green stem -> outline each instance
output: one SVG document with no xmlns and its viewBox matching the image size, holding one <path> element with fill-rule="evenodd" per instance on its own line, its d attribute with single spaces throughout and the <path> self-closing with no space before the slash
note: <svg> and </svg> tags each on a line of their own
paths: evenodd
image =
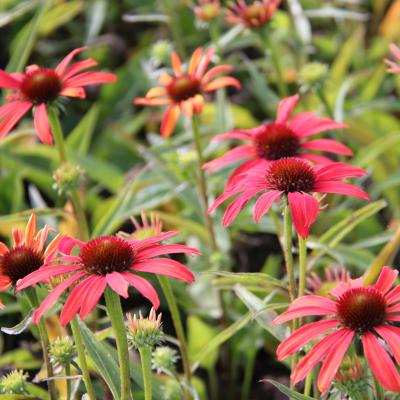
<svg viewBox="0 0 400 400">
<path fill-rule="evenodd" d="M 170 283 L 166 277 L 162 276 L 158 276 L 159 283 L 162 289 L 168 305 L 172 318 L 175 329 L 179 342 L 182 360 L 184 373 L 189 384 L 191 380 L 191 371 L 188 353 L 184 331 L 182 322 L 178 308 L 176 300 L 171 287 Z"/>
<path fill-rule="evenodd" d="M 384 400 L 385 398 L 385 393 L 382 387 L 376 378 L 374 377 L 375 388 L 376 392 L 376 400 Z"/>
<path fill-rule="evenodd" d="M 241 396 L 241 400 L 246 400 L 250 398 L 250 392 L 252 380 L 254 372 L 254 365 L 257 352 L 255 347 L 254 346 L 247 355 L 246 355 L 244 376 L 242 386 Z"/>
<path fill-rule="evenodd" d="M 284 210 L 283 215 L 284 213 L 284 228 L 283 226 L 284 234 L 284 255 L 289 284 L 289 292 L 290 300 L 293 301 L 296 297 L 296 293 L 295 280 L 293 259 L 292 248 L 292 223 L 289 206 L 288 204 L 285 204 Z"/>
<path fill-rule="evenodd" d="M 47 378 L 50 378 L 54 376 L 53 369 L 49 358 L 48 351 L 49 346 L 50 342 L 47 330 L 45 323 L 45 319 L 41 318 L 38 323 L 38 327 L 45 366 L 46 366 Z M 35 288 L 28 288 L 24 290 L 28 300 L 31 305 L 35 309 L 39 307 L 39 301 L 36 292 Z M 49 390 L 50 400 L 54 400 L 57 399 L 56 388 L 54 380 L 48 380 L 47 383 Z"/>
<path fill-rule="evenodd" d="M 71 379 L 66 379 L 67 390 L 66 393 L 66 398 L 67 400 L 71 400 L 72 387 L 71 383 Z M 71 370 L 70 363 L 68 363 L 65 367 L 65 375 L 68 377 L 72 376 L 71 375 Z"/>
<path fill-rule="evenodd" d="M 270 31 L 266 28 L 263 35 L 266 46 L 270 51 L 271 61 L 276 73 L 278 90 L 280 97 L 286 97 L 288 93 L 286 85 L 284 81 L 283 76 L 279 55 L 277 53 L 274 45 L 271 40 L 270 35 Z"/>
<path fill-rule="evenodd" d="M 124 321 L 122 309 L 119 296 L 114 291 L 109 288 L 105 289 L 105 297 L 107 312 L 111 321 L 116 341 L 120 371 L 121 389 L 121 400 L 131 400 L 130 382 L 129 357 L 128 345 Z"/>
<path fill-rule="evenodd" d="M 152 351 L 151 347 L 143 347 L 139 348 L 139 351 L 141 359 L 142 372 L 143 376 L 144 388 L 145 400 L 152 400 L 151 376 L 151 363 Z"/>
<path fill-rule="evenodd" d="M 304 388 L 304 395 L 309 396 L 311 392 L 311 390 L 313 379 L 313 373 L 311 372 L 307 375 Z"/>
<path fill-rule="evenodd" d="M 210 241 L 213 252 L 218 250 L 213 226 L 211 218 L 208 212 L 208 203 L 207 184 L 204 171 L 202 167 L 204 162 L 202 153 L 202 149 L 200 133 L 199 126 L 199 119 L 197 115 L 193 115 L 192 120 L 192 132 L 195 146 L 197 154 L 198 168 L 199 188 L 202 201 L 203 212 L 205 224 L 209 233 Z"/>
<path fill-rule="evenodd" d="M 318 96 L 325 108 L 326 112 L 331 119 L 334 119 L 334 113 L 327 99 L 321 86 L 319 84 L 316 88 L 316 92 Z"/>
<path fill-rule="evenodd" d="M 64 137 L 60 121 L 58 115 L 56 111 L 53 107 L 48 107 L 48 116 L 50 124 L 54 138 L 55 144 L 59 153 L 60 165 L 68 161 L 68 157 L 64 141 Z M 86 218 L 77 190 L 71 189 L 69 193 L 75 212 L 76 217 L 79 225 L 80 233 L 80 238 L 85 241 L 89 239 L 90 236 Z"/>
<path fill-rule="evenodd" d="M 74 339 L 77 351 L 79 361 L 79 365 L 82 371 L 83 379 L 86 389 L 88 395 L 90 400 L 96 400 L 95 393 L 91 382 L 90 375 L 87 363 L 84 346 L 82 338 L 78 324 L 77 317 L 75 317 L 71 320 L 70 324 Z"/>
<path fill-rule="evenodd" d="M 209 379 L 210 395 L 211 400 L 218 400 L 218 385 L 216 372 L 214 366 L 210 366 L 207 370 L 208 375 Z"/>
<path fill-rule="evenodd" d="M 299 234 L 298 238 L 299 252 L 299 291 L 298 295 L 299 297 L 303 295 L 304 295 L 305 291 L 306 277 L 307 263 L 307 249 L 306 240 L 303 240 Z"/>
</svg>

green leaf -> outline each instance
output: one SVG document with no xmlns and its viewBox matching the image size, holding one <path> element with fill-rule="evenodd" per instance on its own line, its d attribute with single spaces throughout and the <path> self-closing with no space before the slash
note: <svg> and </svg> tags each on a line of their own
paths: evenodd
<svg viewBox="0 0 400 400">
<path fill-rule="evenodd" d="M 217 330 L 206 323 L 196 316 L 189 316 L 187 321 L 188 337 L 188 345 L 190 354 L 196 354 L 209 344 L 209 342 L 216 336 Z M 204 358 L 200 364 L 203 368 L 209 369 L 214 367 L 217 361 L 218 357 L 218 350 L 214 349 L 208 356 Z"/>
<path fill-rule="evenodd" d="M 86 114 L 80 121 L 79 123 L 68 136 L 66 140 L 66 143 L 69 150 L 76 152 L 82 155 L 86 155 L 88 152 L 92 137 L 95 129 L 99 114 L 99 106 L 95 103 Z"/>
<path fill-rule="evenodd" d="M 31 323 L 33 315 L 34 310 L 30 310 L 32 311 L 27 315 L 25 317 L 21 322 L 14 326 L 9 328 L 5 327 L 2 327 L 1 330 L 3 332 L 10 335 L 17 335 L 23 332 L 28 328 Z"/>
<path fill-rule="evenodd" d="M 264 273 L 235 273 L 223 271 L 213 271 L 209 272 L 221 277 L 214 280 L 214 283 L 218 285 L 219 283 L 224 284 L 231 284 L 252 285 L 256 285 L 271 286 L 287 290 L 287 285 L 281 280 L 275 278 L 268 274 Z"/>
<path fill-rule="evenodd" d="M 113 395 L 113 399 L 119 400 L 120 398 L 119 392 L 120 384 L 119 369 L 115 359 L 104 345 L 103 343 L 97 341 L 93 334 L 82 321 L 78 320 L 78 326 L 87 351 L 89 355 L 92 359 L 97 370 L 108 386 Z"/>
<path fill-rule="evenodd" d="M 268 382 L 272 384 L 284 394 L 288 396 L 290 398 L 288 399 L 299 400 L 316 400 L 312 397 L 308 396 L 295 391 L 276 381 L 272 380 L 263 380 L 264 382 Z"/>
<path fill-rule="evenodd" d="M 222 344 L 228 340 L 250 322 L 252 314 L 248 313 L 224 330 L 222 331 L 211 340 L 199 352 L 193 356 L 193 359 L 196 360 L 193 364 L 192 369 L 197 367 L 203 360 L 215 351 Z"/>
<path fill-rule="evenodd" d="M 26 382 L 26 387 L 29 394 L 35 396 L 36 399 L 48 400 L 49 399 L 49 395 L 47 391 L 44 389 L 38 386 L 28 382 L 27 384 Z"/>
</svg>

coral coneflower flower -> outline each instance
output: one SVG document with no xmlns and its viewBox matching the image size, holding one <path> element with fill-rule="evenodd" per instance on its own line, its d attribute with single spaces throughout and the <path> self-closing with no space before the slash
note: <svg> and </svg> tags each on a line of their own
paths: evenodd
<svg viewBox="0 0 400 400">
<path fill-rule="evenodd" d="M 85 92 L 84 87 L 90 85 L 116 81 L 116 76 L 110 73 L 95 71 L 83 71 L 98 64 L 92 59 L 87 59 L 70 65 L 74 56 L 86 48 L 78 48 L 69 53 L 58 65 L 55 69 L 42 68 L 37 65 L 31 65 L 26 68 L 25 73 L 8 73 L 0 69 L 0 88 L 10 89 L 16 92 L 7 97 L 8 102 L 0 108 L 0 139 L 6 135 L 30 109 L 34 107 L 34 125 L 38 138 L 45 144 L 53 144 L 53 139 L 47 113 L 47 106 L 61 97 L 72 97 L 85 98 Z"/>
<path fill-rule="evenodd" d="M 345 283 L 352 281 L 350 273 L 347 269 L 339 265 L 335 265 L 325 269 L 324 274 L 326 279 L 322 280 L 315 272 L 311 272 L 310 276 L 307 279 L 308 286 L 311 292 L 314 294 L 322 296 L 329 296 L 329 294 L 338 284 Z"/>
<path fill-rule="evenodd" d="M 352 342 L 357 336 L 361 339 L 364 355 L 373 373 L 385 389 L 395 392 L 400 392 L 400 376 L 392 360 L 391 354 L 400 365 L 400 328 L 392 324 L 400 321 L 400 284 L 392 288 L 399 272 L 384 267 L 375 285 L 364 286 L 360 281 L 351 285 L 341 284 L 335 291 L 336 299 L 331 299 L 314 295 L 308 295 L 300 297 L 292 302 L 288 310 L 277 317 L 272 324 L 277 325 L 298 318 L 310 316 L 326 316 L 330 318 L 307 324 L 298 329 L 277 347 L 277 358 L 281 360 L 296 352 L 312 340 L 321 335 L 325 335 L 296 366 L 291 375 L 292 382 L 295 384 L 304 379 L 309 372 L 322 360 L 322 364 L 318 378 L 318 387 L 321 392 L 326 392 L 335 376 L 344 356 Z M 381 342 L 386 342 L 387 348 Z"/>
<path fill-rule="evenodd" d="M 319 118 L 310 112 L 299 113 L 289 120 L 290 115 L 299 100 L 300 96 L 296 95 L 282 100 L 279 105 L 275 121 L 249 130 L 236 130 L 213 137 L 213 141 L 218 141 L 230 139 L 238 139 L 250 142 L 246 144 L 235 147 L 222 156 L 203 165 L 211 173 L 240 160 L 246 160 L 233 173 L 228 181 L 228 186 L 234 177 L 256 166 L 262 165 L 266 167 L 272 161 L 287 157 L 295 157 L 307 159 L 318 164 L 332 162 L 329 158 L 309 152 L 314 150 L 350 156 L 353 154 L 349 148 L 339 142 L 329 139 L 319 139 L 309 140 L 309 137 L 328 130 L 345 128 L 345 125 L 326 118 Z"/>
<path fill-rule="evenodd" d="M 236 0 L 236 3 L 232 3 L 228 5 L 229 8 L 226 12 L 225 20 L 232 25 L 242 25 L 249 28 L 259 28 L 266 24 L 271 18 L 280 4 L 280 0 L 257 0 L 248 4 L 243 0 Z"/>
<path fill-rule="evenodd" d="M 368 200 L 368 194 L 353 185 L 339 181 L 342 179 L 361 176 L 366 173 L 363 169 L 351 166 L 344 163 L 332 163 L 318 167 L 314 167 L 306 161 L 296 158 L 284 158 L 270 163 L 266 169 L 263 165 L 254 168 L 249 172 L 238 175 L 230 187 L 225 189 L 224 193 L 218 197 L 208 211 L 213 212 L 221 203 L 234 196 L 239 195 L 226 209 L 222 222 L 224 226 L 230 225 L 249 200 L 261 193 L 255 205 L 253 215 L 255 222 L 258 223 L 262 216 L 267 213 L 269 209 L 275 201 L 283 196 L 287 197 L 296 230 L 303 239 L 309 235 L 310 226 L 315 222 L 319 211 L 319 201 L 309 193 L 333 193 L 342 194 Z"/>
<path fill-rule="evenodd" d="M 204 103 L 204 93 L 212 92 L 222 87 L 233 86 L 239 89 L 241 87 L 239 81 L 234 78 L 229 76 L 219 77 L 215 78 L 218 74 L 231 71 L 232 67 L 228 65 L 219 65 L 207 71 L 213 53 L 213 49 L 209 49 L 203 54 L 203 49 L 199 48 L 193 53 L 186 72 L 178 55 L 174 52 L 171 57 L 174 73 L 174 77 L 164 72 L 160 75 L 159 82 L 163 87 L 156 87 L 149 90 L 145 97 L 135 99 L 133 104 L 149 106 L 169 105 L 164 115 L 161 126 L 161 133 L 163 137 L 169 137 L 173 131 L 181 111 L 189 117 L 202 111 Z"/>
<path fill-rule="evenodd" d="M 13 229 L 13 246 L 8 248 L 4 243 L 0 242 L 0 292 L 5 290 L 10 287 L 16 285 L 18 281 L 33 272 L 37 270 L 45 264 L 51 262 L 55 254 L 58 244 L 61 239 L 60 235 L 56 236 L 46 249 L 46 242 L 48 234 L 51 228 L 47 225 L 36 233 L 36 217 L 33 212 L 28 222 L 24 233 L 21 229 Z M 0 309 L 3 305 L 0 300 Z"/>
<path fill-rule="evenodd" d="M 165 275 L 190 283 L 194 280 L 194 274 L 182 264 L 169 258 L 161 258 L 157 256 L 177 253 L 186 254 L 200 254 L 198 250 L 179 244 L 169 244 L 163 245 L 159 243 L 177 234 L 176 230 L 164 233 L 141 240 L 127 240 L 114 236 L 106 236 L 93 239 L 85 243 L 70 237 L 64 237 L 57 249 L 62 255 L 53 261 L 58 265 L 46 265 L 23 279 L 18 284 L 18 290 L 46 281 L 50 278 L 64 274 L 71 274 L 62 283 L 55 287 L 34 314 L 33 320 L 36 324 L 41 317 L 69 287 L 74 286 L 62 310 L 60 320 L 61 324 L 65 325 L 79 312 L 82 319 L 88 316 L 108 286 L 122 297 L 128 298 L 128 286 L 131 285 L 152 302 L 156 309 L 159 305 L 158 294 L 149 282 L 135 273 L 142 272 Z M 75 247 L 79 248 L 79 255 L 71 255 Z"/>
<path fill-rule="evenodd" d="M 199 4 L 192 7 L 195 14 L 198 19 L 205 22 L 208 22 L 214 19 L 218 16 L 220 11 L 221 5 L 219 0 L 199 0 Z"/>
<path fill-rule="evenodd" d="M 395 60 L 396 61 L 393 61 L 389 59 L 385 59 L 385 62 L 388 66 L 389 67 L 387 71 L 390 73 L 396 74 L 400 74 L 400 48 L 395 45 L 396 44 L 391 44 L 389 47 L 392 55 Z"/>
</svg>

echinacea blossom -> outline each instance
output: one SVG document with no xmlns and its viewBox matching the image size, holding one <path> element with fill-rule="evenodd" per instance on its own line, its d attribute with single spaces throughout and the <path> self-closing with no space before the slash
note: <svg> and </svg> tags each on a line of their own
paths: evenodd
<svg viewBox="0 0 400 400">
<path fill-rule="evenodd" d="M 248 28 L 258 29 L 267 23 L 271 18 L 280 4 L 281 0 L 258 0 L 248 3 L 244 0 L 237 0 L 227 5 L 229 7 L 226 11 L 225 21 L 232 25 L 241 25 Z"/>
<path fill-rule="evenodd" d="M 302 296 L 293 301 L 287 311 L 278 316 L 273 322 L 274 326 L 298 318 L 314 316 L 324 316 L 328 318 L 306 324 L 292 333 L 290 337 L 283 341 L 277 348 L 277 358 L 281 360 L 298 351 L 311 341 L 318 338 L 323 337 L 296 366 L 291 375 L 291 379 L 294 385 L 302 380 L 319 362 L 323 362 L 318 376 L 318 387 L 321 392 L 326 392 L 335 376 L 344 356 L 352 343 L 357 337 L 361 340 L 364 356 L 373 373 L 385 389 L 395 392 L 400 392 L 400 376 L 391 356 L 400 365 L 400 328 L 392 324 L 400 321 L 400 285 L 393 286 L 399 273 L 384 266 L 376 283 L 365 287 L 362 282 L 358 280 L 338 285 L 334 292 L 335 299 L 313 295 Z"/>
<path fill-rule="evenodd" d="M 248 172 L 237 175 L 231 186 L 225 189 L 224 193 L 218 197 L 209 209 L 210 213 L 225 201 L 232 197 L 237 196 L 226 209 L 222 222 L 224 227 L 230 225 L 238 214 L 251 199 L 261 194 L 255 205 L 253 215 L 254 220 L 257 224 L 265 213 L 266 214 L 274 202 L 283 197 L 287 198 L 296 231 L 304 239 L 308 237 L 310 228 L 317 218 L 319 211 L 319 201 L 310 193 L 336 193 L 368 200 L 369 195 L 354 185 L 339 181 L 346 178 L 363 176 L 366 172 L 362 169 L 343 163 L 332 163 L 316 167 L 301 159 L 295 158 L 283 158 L 269 164 L 266 168 L 262 164 Z"/>
<path fill-rule="evenodd" d="M 197 5 L 192 5 L 193 11 L 198 19 L 205 22 L 208 22 L 216 18 L 219 14 L 221 6 L 220 1 L 221 0 L 199 0 Z"/>
<path fill-rule="evenodd" d="M 389 67 L 387 71 L 390 73 L 396 74 L 400 74 L 400 48 L 395 45 L 396 44 L 392 44 L 388 47 L 390 48 L 391 54 L 395 60 L 396 61 L 393 61 L 389 59 L 385 59 L 385 62 L 388 66 Z"/>
<path fill-rule="evenodd" d="M 345 125 L 326 118 L 320 118 L 311 112 L 301 112 L 289 119 L 293 110 L 300 99 L 299 94 L 283 99 L 279 104 L 276 118 L 274 122 L 264 124 L 258 127 L 246 130 L 234 130 L 214 137 L 212 141 L 219 141 L 233 139 L 245 140 L 247 143 L 234 147 L 222 156 L 203 165 L 203 168 L 208 169 L 211 173 L 238 161 L 245 161 L 235 169 L 228 181 L 228 186 L 235 176 L 243 173 L 255 167 L 262 166 L 266 168 L 271 161 L 287 157 L 303 158 L 318 164 L 325 164 L 333 161 L 328 158 L 319 154 L 312 153 L 313 150 L 350 156 L 354 153 L 344 144 L 331 139 L 320 138 L 309 140 L 310 137 L 325 131 L 345 128 Z"/>
<path fill-rule="evenodd" d="M 204 94 L 211 92 L 224 87 L 231 86 L 240 89 L 241 86 L 238 80 L 230 76 L 216 77 L 218 74 L 228 72 L 232 70 L 232 66 L 228 65 L 221 65 L 214 67 L 207 71 L 213 53 L 213 49 L 208 49 L 203 55 L 203 49 L 197 48 L 194 52 L 188 65 L 187 69 L 183 67 L 182 62 L 177 53 L 173 52 L 171 58 L 174 76 L 172 76 L 165 72 L 160 75 L 159 82 L 162 86 L 153 88 L 148 91 L 145 97 L 138 98 L 134 100 L 134 104 L 148 106 L 159 106 L 166 105 L 168 107 L 163 117 L 160 130 L 163 137 L 168 137 L 172 134 L 181 111 L 190 118 L 194 114 L 198 114 L 202 112 L 204 101 Z"/>
<path fill-rule="evenodd" d="M 170 231 L 142 240 L 128 240 L 114 236 L 104 236 L 84 242 L 70 237 L 63 238 L 58 247 L 58 252 L 62 255 L 53 261 L 57 264 L 46 265 L 18 282 L 17 290 L 20 290 L 60 275 L 69 274 L 62 282 L 53 289 L 34 314 L 33 320 L 36 324 L 44 314 L 68 288 L 72 289 L 62 310 L 60 318 L 61 325 L 65 325 L 79 312 L 81 318 L 85 319 L 95 307 L 107 286 L 124 298 L 128 298 L 128 286 L 132 286 L 145 297 L 150 300 L 156 309 L 159 305 L 159 298 L 153 286 L 145 279 L 135 273 L 142 272 L 165 275 L 189 283 L 194 281 L 194 274 L 186 267 L 177 261 L 157 256 L 172 254 L 200 254 L 198 250 L 179 244 L 159 244 L 164 240 L 175 236 L 178 232 Z M 72 255 L 73 251 L 77 246 L 80 255 Z"/>
<path fill-rule="evenodd" d="M 56 236 L 46 248 L 46 241 L 51 228 L 47 225 L 36 233 L 36 215 L 32 213 L 24 231 L 18 228 L 13 230 L 13 246 L 8 248 L 6 244 L 0 242 L 0 292 L 16 285 L 18 281 L 33 272 L 37 270 L 45 264 L 51 262 L 55 254 L 58 245 L 61 239 L 60 235 Z M 4 306 L 0 299 L 0 308 Z"/>
<path fill-rule="evenodd" d="M 309 290 L 314 294 L 322 296 L 328 296 L 331 291 L 340 283 L 346 283 L 351 281 L 351 277 L 350 272 L 345 267 L 338 265 L 334 265 L 329 267 L 324 270 L 324 280 L 314 272 L 311 272 L 307 278 L 307 282 Z"/>
<path fill-rule="evenodd" d="M 53 138 L 48 118 L 47 107 L 62 97 L 85 98 L 86 94 L 84 88 L 85 86 L 116 81 L 116 76 L 111 73 L 96 71 L 84 71 L 87 69 L 96 66 L 97 62 L 90 58 L 70 65 L 74 56 L 86 48 L 78 48 L 69 53 L 58 65 L 55 69 L 43 68 L 37 65 L 31 65 L 27 67 L 24 73 L 10 73 L 0 70 L 0 87 L 11 90 L 16 92 L 7 96 L 7 103 L 0 107 L 0 139 L 10 132 L 18 122 L 30 109 L 34 108 L 34 124 L 37 136 L 44 143 L 49 145 L 53 144 Z"/>
</svg>

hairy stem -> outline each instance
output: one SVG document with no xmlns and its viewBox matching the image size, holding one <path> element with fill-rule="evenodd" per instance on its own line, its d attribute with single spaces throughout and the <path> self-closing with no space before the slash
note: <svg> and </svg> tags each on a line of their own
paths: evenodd
<svg viewBox="0 0 400 400">
<path fill-rule="evenodd" d="M 147 347 L 143 347 L 139 348 L 139 351 L 141 359 L 142 373 L 143 377 L 144 387 L 145 400 L 152 400 L 151 374 L 151 363 L 152 351 L 151 347 L 145 346 Z"/>
</svg>

